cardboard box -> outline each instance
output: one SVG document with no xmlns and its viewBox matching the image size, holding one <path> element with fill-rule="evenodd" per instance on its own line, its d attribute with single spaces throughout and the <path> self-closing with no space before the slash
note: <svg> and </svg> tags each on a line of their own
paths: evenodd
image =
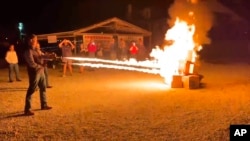
<svg viewBox="0 0 250 141">
<path fill-rule="evenodd" d="M 185 63 L 184 74 L 187 75 L 195 73 L 194 72 L 194 70 L 195 66 L 193 62 L 188 61 Z"/>
<path fill-rule="evenodd" d="M 200 88 L 200 79 L 199 75 L 187 75 L 182 77 L 183 85 L 184 88 L 192 89 L 196 89 Z"/>
<path fill-rule="evenodd" d="M 182 75 L 173 75 L 171 84 L 171 88 L 183 88 Z"/>
</svg>

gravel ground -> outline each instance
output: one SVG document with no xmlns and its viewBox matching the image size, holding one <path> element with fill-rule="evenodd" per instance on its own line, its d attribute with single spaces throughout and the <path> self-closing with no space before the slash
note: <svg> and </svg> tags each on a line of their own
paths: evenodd
<svg viewBox="0 0 250 141">
<path fill-rule="evenodd" d="M 60 77 L 62 73 L 60 68 L 53 69 L 49 69 L 50 74 L 49 79 L 53 88 L 47 90 L 47 97 L 49 105 L 54 109 L 47 111 L 40 111 L 39 94 L 38 90 L 34 93 L 32 101 L 32 109 L 35 113 L 35 116 L 23 116 L 24 100 L 28 84 L 28 80 L 25 66 L 20 66 L 21 82 L 8 83 L 8 72 L 7 68 L 0 69 L 0 140 L 7 141 L 31 141 L 35 140 L 48 141 L 108 141 L 172 141 L 225 141 L 229 140 L 229 128 L 230 124 L 250 124 L 250 65 L 244 64 L 214 64 L 202 63 L 200 71 L 205 77 L 202 81 L 205 87 L 200 89 L 192 90 L 181 88 L 167 88 L 163 82 L 163 79 L 158 75 L 135 72 L 110 69 L 95 69 L 95 71 L 89 71 L 86 69 L 84 73 L 79 73 L 79 69 L 75 65 L 73 76 Z"/>
</svg>

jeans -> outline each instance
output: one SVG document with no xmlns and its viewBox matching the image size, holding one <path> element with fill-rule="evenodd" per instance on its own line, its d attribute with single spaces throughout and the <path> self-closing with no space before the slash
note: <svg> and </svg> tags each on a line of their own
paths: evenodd
<svg viewBox="0 0 250 141">
<path fill-rule="evenodd" d="M 40 98 L 41 109 L 42 108 L 47 106 L 46 95 L 46 86 L 44 70 L 42 71 L 37 72 L 33 71 L 28 71 L 29 81 L 29 85 L 26 95 L 25 105 L 25 109 L 23 110 L 27 111 L 30 110 L 31 106 L 31 99 L 32 95 L 35 91 L 38 85 L 39 88 Z"/>
<path fill-rule="evenodd" d="M 48 67 L 47 66 L 45 67 L 44 68 L 45 77 L 46 81 L 45 80 L 46 83 L 46 87 L 49 86 L 48 75 Z"/>
<path fill-rule="evenodd" d="M 20 80 L 19 73 L 19 67 L 17 63 L 16 64 L 10 63 L 9 66 L 9 81 L 13 81 L 13 73 L 15 73 L 16 79 L 16 80 Z"/>
</svg>

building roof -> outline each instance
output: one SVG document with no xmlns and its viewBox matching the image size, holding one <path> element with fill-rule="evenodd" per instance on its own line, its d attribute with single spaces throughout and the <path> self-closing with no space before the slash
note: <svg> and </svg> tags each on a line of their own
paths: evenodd
<svg viewBox="0 0 250 141">
<path fill-rule="evenodd" d="M 85 33 L 92 33 L 115 34 L 132 34 L 146 36 L 151 36 L 152 33 L 138 26 L 134 25 L 130 23 L 115 17 L 108 19 L 98 23 L 85 27 L 76 30 L 64 32 L 51 33 L 47 34 L 43 34 L 37 35 L 39 40 L 47 39 L 49 35 L 50 36 L 57 36 L 57 38 L 62 38 L 73 37 L 77 36 L 82 35 Z"/>
</svg>

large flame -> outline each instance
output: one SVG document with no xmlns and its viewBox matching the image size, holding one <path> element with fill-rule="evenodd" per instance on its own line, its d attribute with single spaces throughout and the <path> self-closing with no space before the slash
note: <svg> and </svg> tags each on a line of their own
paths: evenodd
<svg viewBox="0 0 250 141">
<path fill-rule="evenodd" d="M 178 18 L 177 18 L 173 27 L 168 30 L 165 35 L 165 40 L 171 43 L 172 44 L 165 45 L 161 50 L 159 46 L 158 46 L 152 50 L 151 54 L 150 55 L 155 58 L 158 62 L 160 66 L 160 75 L 164 78 L 166 83 L 169 84 L 173 81 L 172 80 L 173 75 L 182 75 L 184 72 L 186 62 L 195 62 L 196 55 L 196 51 L 201 49 L 201 46 L 199 46 L 195 43 L 193 38 L 195 31 L 195 25 L 188 25 L 187 22 L 183 21 Z M 193 73 L 194 66 L 191 65 L 190 68 L 189 73 Z"/>
<path fill-rule="evenodd" d="M 143 72 L 156 74 L 160 74 L 165 80 L 166 84 L 171 84 L 173 76 L 176 75 L 193 74 L 195 66 L 194 66 L 197 56 L 196 52 L 201 50 L 203 48 L 194 41 L 195 25 L 190 25 L 186 22 L 177 18 L 173 27 L 168 30 L 165 35 L 165 40 L 170 43 L 161 48 L 158 46 L 151 51 L 150 56 L 156 60 L 150 60 L 138 62 L 134 60 L 123 61 L 113 60 L 108 60 L 93 58 L 68 57 L 68 59 L 83 61 L 83 63 L 73 63 L 76 65 L 87 66 L 91 67 L 104 68 L 109 68 L 127 70 Z M 188 14 L 192 14 L 192 12 Z M 187 64 L 189 65 L 187 68 Z"/>
<path fill-rule="evenodd" d="M 144 72 L 156 74 L 160 74 L 165 80 L 166 84 L 171 84 L 174 75 L 194 74 L 194 71 L 197 54 L 195 53 L 203 48 L 199 44 L 194 42 L 195 24 L 190 25 L 185 21 L 181 20 L 177 18 L 173 27 L 168 30 L 165 35 L 165 40 L 169 43 L 162 48 L 158 46 L 151 51 L 150 56 L 156 60 L 151 60 L 143 61 L 139 62 L 130 60 L 128 61 L 120 61 L 116 60 L 114 61 L 92 58 L 67 57 L 69 59 L 83 61 L 83 63 L 75 63 L 73 64 L 78 65 L 101 68 L 109 68 L 127 70 Z M 191 15 L 194 13 L 190 12 L 189 14 Z M 188 63 L 188 68 L 187 66 Z"/>
<path fill-rule="evenodd" d="M 143 72 L 156 74 L 160 74 L 165 80 L 166 84 L 171 84 L 174 75 L 182 75 L 187 73 L 194 74 L 194 65 L 197 57 L 196 52 L 201 50 L 203 48 L 196 43 L 195 43 L 193 38 L 195 31 L 195 24 L 189 25 L 188 26 L 187 22 L 181 20 L 177 18 L 173 27 L 168 30 L 165 35 L 165 40 L 169 42 L 170 44 L 164 46 L 162 49 L 158 46 L 151 51 L 150 56 L 156 60 L 150 60 L 138 62 L 134 60 L 123 61 L 113 60 L 108 60 L 93 58 L 68 57 L 68 59 L 83 61 L 83 63 L 75 63 L 73 64 L 78 65 L 101 68 L 109 68 L 127 70 Z M 188 73 L 186 67 L 189 62 Z"/>
</svg>

